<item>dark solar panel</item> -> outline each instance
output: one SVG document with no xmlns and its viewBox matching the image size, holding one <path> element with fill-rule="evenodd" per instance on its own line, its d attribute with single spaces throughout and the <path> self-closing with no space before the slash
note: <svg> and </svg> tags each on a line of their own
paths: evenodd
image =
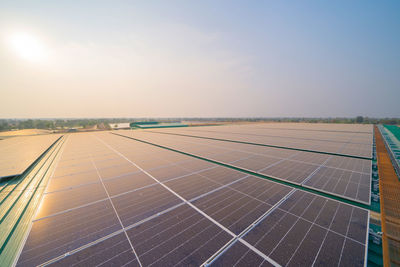
<svg viewBox="0 0 400 267">
<path fill-rule="evenodd" d="M 362 173 L 352 172 L 339 169 L 330 168 L 326 167 L 321 167 L 308 181 L 303 184 L 306 186 L 308 186 L 349 198 L 359 200 L 360 202 L 369 203 L 370 199 L 370 175 Z"/>
<path fill-rule="evenodd" d="M 57 266 L 74 266 L 72 265 L 86 266 L 140 266 L 134 253 L 124 233 L 120 233 L 109 238 L 103 241 L 83 249 L 73 254 L 65 256 L 65 257 L 59 260 L 52 263 Z"/>
<path fill-rule="evenodd" d="M 79 135 L 71 137 L 56 172 L 60 174 L 51 179 L 40 209 L 17 265 L 37 265 L 52 260 L 55 265 L 110 265 L 145 266 L 154 265 L 165 266 L 186 265 L 198 266 L 206 262 L 213 265 L 268 266 L 274 261 L 282 265 L 323 265 L 331 262 L 345 266 L 360 266 L 364 264 L 368 218 L 368 211 L 263 179 L 242 172 L 146 144 L 104 133 L 93 136 Z M 329 168 L 320 165 L 329 162 L 330 157 L 321 157 L 304 153 L 281 153 L 290 159 L 237 151 L 230 155 L 226 148 L 216 149 L 199 145 L 195 150 L 202 153 L 238 164 L 248 162 L 248 168 L 260 168 L 298 183 L 315 183 L 315 187 L 322 185 L 322 181 L 316 181 L 319 176 L 329 181 L 346 181 L 341 177 L 319 174 L 327 169 L 351 174 L 348 179 L 351 183 L 342 194 L 354 192 L 354 185 L 365 185 L 369 180 L 345 169 L 352 167 L 341 160 L 332 161 Z M 197 146 L 176 141 L 181 148 L 189 149 Z M 364 162 L 354 162 L 359 170 L 364 168 Z M 82 163 L 72 159 L 78 151 Z"/>
<path fill-rule="evenodd" d="M 29 235 L 18 262 L 18 265 L 35 266 L 50 260 L 110 234 L 114 232 L 122 229 L 120 225 L 109 200 L 106 200 L 86 206 L 63 212 L 63 213 L 34 221 Z M 46 199 L 43 204 L 47 203 Z"/>
<path fill-rule="evenodd" d="M 182 149 L 183 152 L 193 153 L 197 155 L 263 174 L 264 175 L 313 188 L 368 204 L 370 201 L 371 160 L 359 159 L 339 156 L 297 151 L 292 151 L 288 154 L 281 154 L 280 157 L 274 157 L 272 152 L 282 151 L 284 149 L 277 149 L 265 148 L 244 144 L 227 143 L 223 141 L 208 140 L 177 136 L 143 132 L 135 133 L 128 133 L 128 134 L 154 143 L 164 145 L 176 149 Z M 213 153 L 215 148 L 224 148 L 225 152 L 217 154 Z M 202 147 L 201 151 L 196 154 L 197 150 L 196 147 Z M 331 167 L 328 172 L 325 166 Z M 266 151 L 263 155 L 263 149 Z"/>
<path fill-rule="evenodd" d="M 139 190 L 123 194 L 112 199 L 116 210 L 121 219 L 122 223 L 125 227 L 138 222 L 144 219 L 157 213 L 172 207 L 182 202 L 182 201 L 160 185 L 156 185 Z"/>
<path fill-rule="evenodd" d="M 187 205 L 183 205 L 167 213 L 159 216 L 127 231 L 128 235 L 131 240 L 141 262 L 145 266 L 153 265 L 164 266 L 199 266 L 231 239 L 231 236 L 193 209 Z"/>
<path fill-rule="evenodd" d="M 323 253 L 333 254 L 336 261 L 340 266 L 363 266 L 364 262 L 369 212 L 365 210 L 345 204 L 300 191 L 296 191 L 295 193 L 273 211 L 258 225 L 243 238 L 266 255 L 282 265 L 310 265 L 314 263 L 321 264 L 319 259 L 330 258 Z M 352 257 L 345 256 L 352 245 L 355 249 L 351 253 Z M 330 243 L 336 242 L 334 246 Z M 331 250 L 326 250 L 327 246 Z"/>
</svg>

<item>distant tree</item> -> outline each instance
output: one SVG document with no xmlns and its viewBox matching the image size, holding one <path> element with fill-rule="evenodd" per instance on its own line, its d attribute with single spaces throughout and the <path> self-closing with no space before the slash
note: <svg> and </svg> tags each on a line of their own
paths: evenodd
<svg viewBox="0 0 400 267">
<path fill-rule="evenodd" d="M 362 116 L 357 116 L 356 119 L 356 123 L 363 123 L 364 119 Z"/>
</svg>

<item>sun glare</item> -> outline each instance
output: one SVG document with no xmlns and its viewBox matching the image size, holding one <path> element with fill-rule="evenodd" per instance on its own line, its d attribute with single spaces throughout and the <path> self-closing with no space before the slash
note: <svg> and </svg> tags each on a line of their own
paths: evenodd
<svg viewBox="0 0 400 267">
<path fill-rule="evenodd" d="M 17 55 L 23 59 L 30 61 L 40 61 L 44 59 L 45 53 L 45 48 L 43 44 L 39 39 L 34 36 L 27 33 L 15 33 L 10 36 L 9 41 L 11 47 Z"/>
</svg>

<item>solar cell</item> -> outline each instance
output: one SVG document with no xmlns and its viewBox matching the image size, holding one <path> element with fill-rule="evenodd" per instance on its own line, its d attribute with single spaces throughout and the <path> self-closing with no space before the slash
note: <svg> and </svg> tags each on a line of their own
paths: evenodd
<svg viewBox="0 0 400 267">
<path fill-rule="evenodd" d="M 271 264 L 252 250 L 247 247 L 240 242 L 236 242 L 225 252 L 213 261 L 210 266 L 268 266 L 274 266 Z"/>
<path fill-rule="evenodd" d="M 221 185 L 198 174 L 192 174 L 180 179 L 175 179 L 164 184 L 186 199 L 191 199 L 199 196 L 216 188 Z"/>
<path fill-rule="evenodd" d="M 113 166 L 105 168 L 100 168 L 103 166 L 96 166 L 100 175 L 102 179 L 106 179 L 108 178 L 120 176 L 138 171 L 138 169 L 134 166 L 131 164 L 127 162 L 117 166 Z"/>
<path fill-rule="evenodd" d="M 148 170 L 149 173 L 155 177 L 157 177 L 160 181 L 164 181 L 168 180 L 172 178 L 179 177 L 183 177 L 181 176 L 187 175 L 191 173 L 191 171 L 187 170 L 175 165 L 171 166 L 166 166 L 162 168 L 157 168 Z"/>
<path fill-rule="evenodd" d="M 248 158 L 236 161 L 234 166 L 236 166 L 252 170 L 260 171 L 266 168 L 266 166 L 270 166 L 277 163 L 281 161 L 281 159 L 271 157 L 254 155 Z M 231 163 L 233 162 L 229 162 L 227 163 Z"/>
<path fill-rule="evenodd" d="M 137 173 L 128 174 L 112 179 L 110 179 L 103 181 L 106 188 L 110 196 L 112 196 L 131 191 L 140 189 L 141 188 L 152 185 L 155 185 L 155 182 L 145 174 L 141 172 L 137 172 Z"/>
</svg>

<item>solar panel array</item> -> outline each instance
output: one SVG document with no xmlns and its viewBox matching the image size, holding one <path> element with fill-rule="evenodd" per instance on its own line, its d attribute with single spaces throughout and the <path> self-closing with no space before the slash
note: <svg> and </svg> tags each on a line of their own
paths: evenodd
<svg viewBox="0 0 400 267">
<path fill-rule="evenodd" d="M 125 135 L 164 146 L 235 166 L 240 168 L 247 169 L 265 175 L 323 191 L 368 204 L 370 203 L 371 167 L 371 160 L 361 159 L 307 152 L 282 149 L 205 139 L 199 139 L 191 137 L 171 135 L 142 131 L 131 131 L 122 133 Z"/>
<path fill-rule="evenodd" d="M 31 230 L 18 260 L 17 266 L 28 266 L 45 264 L 66 265 L 169 266 L 210 264 L 214 266 L 293 265 L 320 265 L 361 266 L 365 264 L 369 211 L 355 206 L 280 184 L 236 170 L 183 154 L 108 133 L 69 134 L 61 158 L 48 185 L 40 208 L 33 221 Z M 307 173 L 329 170 L 365 175 L 368 169 L 362 161 L 346 162 L 328 155 L 312 155 L 304 152 L 255 147 L 250 154 L 247 147 L 232 147 L 240 144 L 216 144 L 211 140 L 205 145 L 197 139 L 195 145 L 180 137 L 181 141 L 159 134 L 142 133 L 157 143 L 167 139 L 178 148 L 200 153 L 216 159 L 228 161 L 233 164 L 247 164 L 267 170 L 280 165 L 284 169 L 294 163 L 296 167 L 280 175 L 295 182 L 314 181 Z M 331 174 L 328 180 L 341 181 L 341 177 Z M 361 177 L 355 184 L 361 190 Z M 292 175 L 296 169 L 302 170 Z"/>
<path fill-rule="evenodd" d="M 194 127 L 175 129 L 154 129 L 153 132 L 164 132 L 176 134 L 194 135 L 200 137 L 213 138 L 247 142 L 309 150 L 350 155 L 371 158 L 372 149 L 371 151 L 373 134 L 371 124 L 359 129 L 345 125 L 338 125 L 335 127 L 321 125 L 323 130 L 313 129 L 309 129 L 310 125 L 288 126 L 286 127 L 296 127 L 287 129 L 278 127 L 285 127 L 285 125 L 273 124 L 252 124 L 250 125 L 229 125 L 214 127 Z"/>
<path fill-rule="evenodd" d="M 46 149 L 60 137 L 60 135 L 40 135 L 36 136 L 26 136 L 16 137 L 0 140 L 0 150 L 2 155 L 0 157 L 0 178 L 5 177 L 18 175 L 24 172 Z"/>
</svg>

